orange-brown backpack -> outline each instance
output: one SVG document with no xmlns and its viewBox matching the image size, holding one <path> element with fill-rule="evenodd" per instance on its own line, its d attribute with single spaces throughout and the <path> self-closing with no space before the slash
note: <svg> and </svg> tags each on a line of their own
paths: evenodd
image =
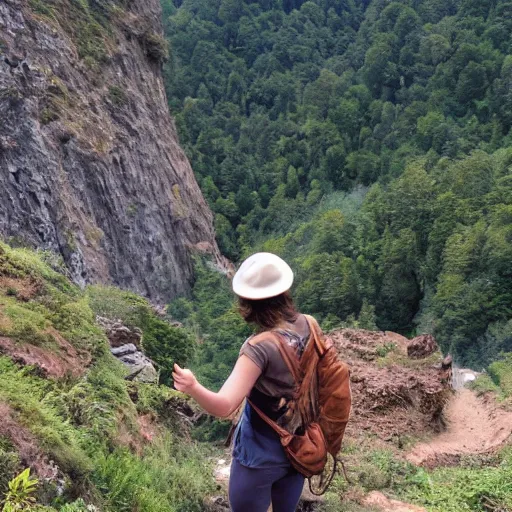
<svg viewBox="0 0 512 512">
<path fill-rule="evenodd" d="M 307 478 L 324 473 L 328 453 L 334 458 L 334 464 L 331 474 L 326 478 L 322 475 L 319 493 L 312 490 L 310 481 L 310 488 L 315 494 L 322 494 L 330 483 L 336 469 L 336 463 L 351 410 L 351 392 L 348 366 L 338 358 L 335 348 L 330 340 L 326 339 L 315 319 L 306 315 L 310 330 L 310 337 L 300 361 L 289 345 L 274 331 L 263 333 L 250 341 L 254 343 L 264 339 L 273 339 L 277 344 L 283 358 L 295 379 L 297 386 L 294 400 L 290 404 L 290 416 L 298 415 L 304 428 L 303 435 L 291 434 L 267 416 L 249 400 L 251 405 L 264 421 L 268 423 L 278 434 L 292 465 Z"/>
</svg>

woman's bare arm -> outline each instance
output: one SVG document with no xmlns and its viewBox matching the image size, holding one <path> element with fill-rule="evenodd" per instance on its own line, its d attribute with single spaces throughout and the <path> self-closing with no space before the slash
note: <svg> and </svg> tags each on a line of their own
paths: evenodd
<svg viewBox="0 0 512 512">
<path fill-rule="evenodd" d="M 194 375 L 190 370 L 181 368 L 175 363 L 173 377 L 176 389 L 189 395 L 204 409 L 210 414 L 219 417 L 227 417 L 233 413 L 252 389 L 261 374 L 261 369 L 250 359 L 245 355 L 241 355 L 238 360 L 230 375 L 218 393 L 210 391 L 200 384 Z"/>
</svg>

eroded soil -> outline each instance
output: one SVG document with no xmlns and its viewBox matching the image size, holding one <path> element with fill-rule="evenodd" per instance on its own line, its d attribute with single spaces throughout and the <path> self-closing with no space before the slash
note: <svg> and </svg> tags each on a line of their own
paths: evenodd
<svg viewBox="0 0 512 512">
<path fill-rule="evenodd" d="M 490 452 L 506 443 L 512 434 L 512 412 L 508 412 L 498 407 L 492 397 L 477 397 L 475 393 L 468 389 L 461 389 L 454 395 L 445 408 L 444 414 L 447 430 L 428 441 L 416 445 L 406 457 L 410 462 L 419 465 L 430 467 L 457 462 L 460 456 L 472 454 L 478 455 Z"/>
</svg>

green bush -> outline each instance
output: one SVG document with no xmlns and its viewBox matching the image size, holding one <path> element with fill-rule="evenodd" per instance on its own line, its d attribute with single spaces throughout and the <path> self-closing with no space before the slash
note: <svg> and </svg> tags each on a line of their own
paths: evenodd
<svg viewBox="0 0 512 512">
<path fill-rule="evenodd" d="M 145 52 L 148 58 L 153 61 L 161 64 L 168 60 L 169 56 L 169 45 L 165 38 L 161 35 L 152 31 L 147 31 L 142 34 L 140 39 Z"/>
<path fill-rule="evenodd" d="M 191 301 L 182 297 L 172 301 L 168 306 L 167 311 L 171 318 L 180 322 L 186 322 L 192 315 L 194 311 L 194 307 L 192 301 Z"/>
<path fill-rule="evenodd" d="M 157 418 L 159 422 L 172 429 L 177 429 L 181 419 L 176 411 L 183 407 L 187 401 L 184 395 L 164 385 L 157 386 L 157 385 L 135 382 L 131 383 L 130 393 L 134 398 L 138 414 L 150 414 Z"/>
<path fill-rule="evenodd" d="M 499 394 L 501 391 L 498 385 L 495 384 L 492 379 L 488 374 L 482 374 L 477 379 L 470 383 L 470 388 L 474 390 L 479 396 L 489 392 L 493 392 Z"/>
<path fill-rule="evenodd" d="M 172 384 L 172 374 L 174 362 L 183 367 L 189 361 L 194 354 L 196 344 L 195 340 L 185 329 L 171 326 L 168 322 L 154 317 L 149 317 L 144 321 L 143 332 L 143 340 L 142 345 L 145 353 L 159 366 L 161 382 L 169 386 Z"/>
</svg>

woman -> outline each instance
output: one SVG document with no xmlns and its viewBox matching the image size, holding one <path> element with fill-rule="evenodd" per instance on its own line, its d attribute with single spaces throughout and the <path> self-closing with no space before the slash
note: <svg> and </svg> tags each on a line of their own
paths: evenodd
<svg viewBox="0 0 512 512">
<path fill-rule="evenodd" d="M 276 432 L 262 420 L 250 404 L 246 403 L 234 435 L 233 459 L 229 487 L 230 504 L 234 512 L 266 512 L 271 502 L 274 512 L 295 512 L 303 488 L 304 478 L 290 464 Z M 199 384 L 191 371 L 175 366 L 174 380 L 176 389 L 190 395 L 210 414 L 220 417 L 227 417 L 235 411 L 246 397 L 268 416 L 287 428 L 287 403 L 293 396 L 295 382 L 274 340 L 261 334 L 256 337 L 250 337 L 242 346 L 239 357 L 231 374 L 218 393 L 210 391 Z M 240 312 L 246 321 L 255 325 L 260 333 L 275 331 L 301 356 L 310 334 L 308 322 L 304 316 L 296 311 L 289 292 L 293 282 L 293 271 L 281 258 L 269 253 L 256 253 L 243 263 L 233 279 L 233 289 L 239 298 Z"/>
</svg>

